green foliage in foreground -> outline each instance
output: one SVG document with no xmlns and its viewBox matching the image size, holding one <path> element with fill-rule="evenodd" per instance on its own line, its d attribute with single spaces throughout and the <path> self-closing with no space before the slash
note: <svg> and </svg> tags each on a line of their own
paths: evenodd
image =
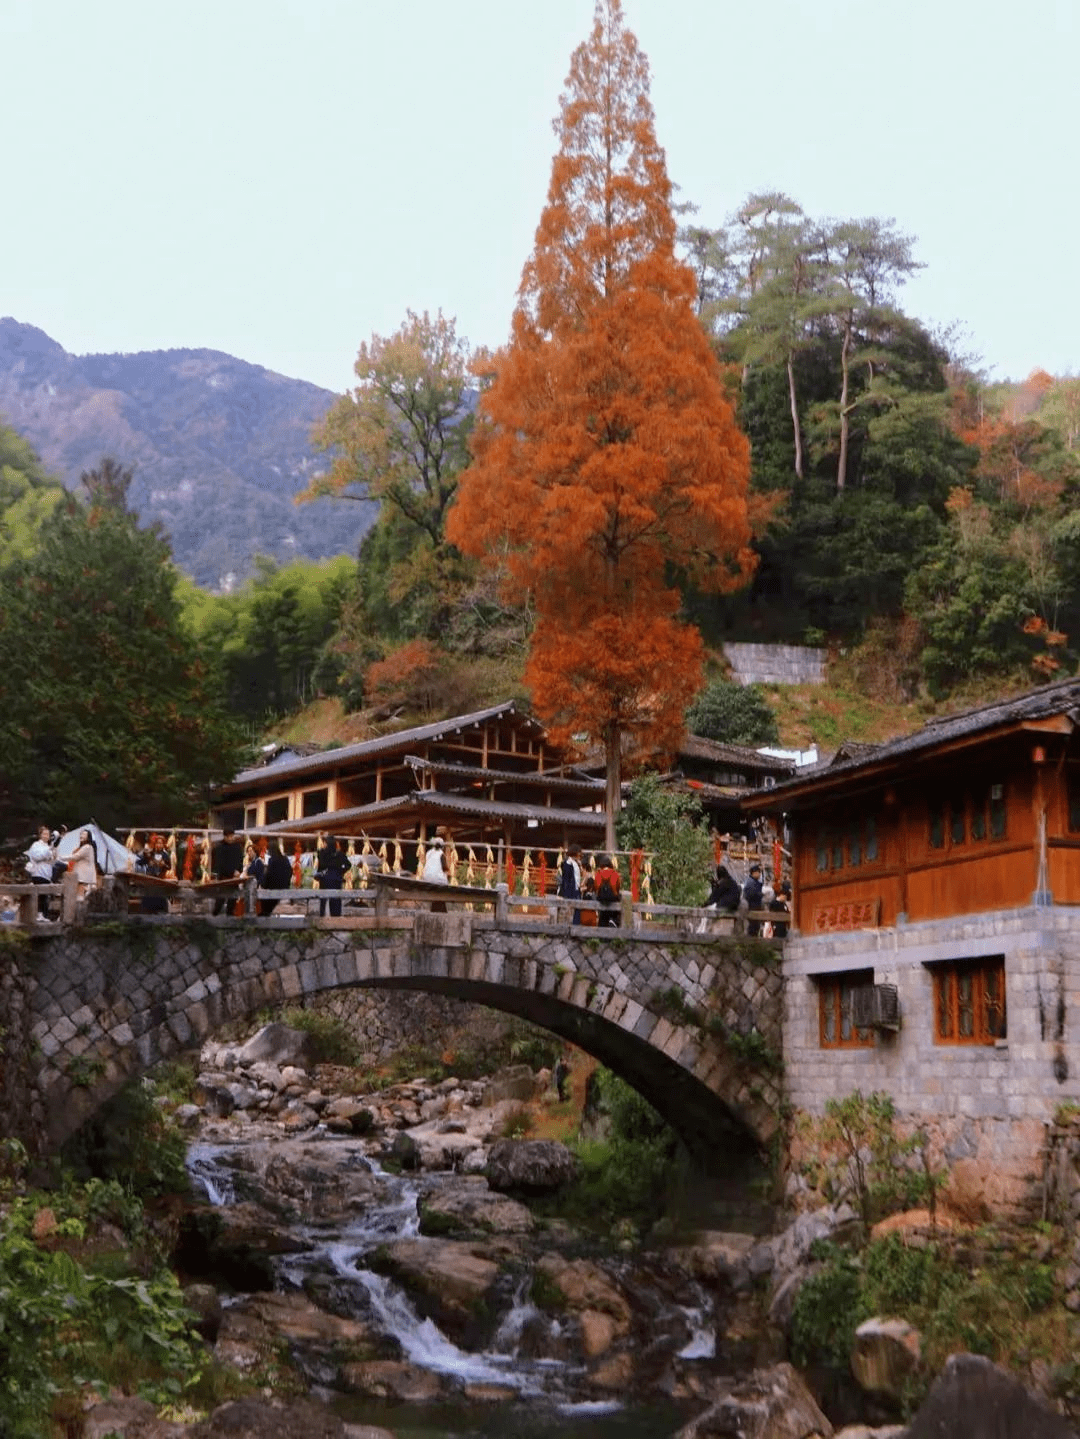
<svg viewBox="0 0 1080 1439">
<path fill-rule="evenodd" d="M 901 1234 L 893 1233 L 871 1243 L 858 1255 L 828 1244 L 821 1247 L 822 1268 L 806 1280 L 795 1299 L 791 1329 L 794 1362 L 847 1373 L 855 1328 L 872 1314 L 908 1319 L 921 1333 L 923 1360 L 902 1406 L 909 1411 L 915 1407 L 950 1352 L 961 1350 L 982 1354 L 1001 1364 L 1019 1366 L 1037 1357 L 1053 1365 L 1067 1363 L 1073 1347 L 1067 1314 L 1058 1299 L 1054 1267 L 1034 1244 L 1026 1249 L 1015 1234 L 1005 1238 L 988 1231 L 959 1240 L 945 1237 L 923 1248 L 907 1247 Z"/>
<path fill-rule="evenodd" d="M 135 1082 L 125 1087 L 90 1118 L 62 1149 L 63 1165 L 79 1180 L 97 1179 L 114 1181 L 139 1198 L 188 1193 L 188 1179 L 185 1162 L 188 1139 L 155 1102 L 155 1085 Z"/>
<path fill-rule="evenodd" d="M 174 1401 L 200 1379 L 203 1352 L 174 1276 L 161 1266 L 149 1273 L 117 1272 L 101 1259 L 80 1258 L 82 1242 L 96 1215 L 124 1224 L 125 1239 L 138 1241 L 141 1210 L 119 1186 L 93 1182 L 58 1194 L 18 1196 L 6 1204 L 0 1223 L 0 1433 L 11 1439 L 40 1439 L 49 1432 L 49 1414 L 58 1395 L 84 1385 L 119 1386 L 159 1404 Z M 48 1206 L 56 1220 L 46 1246 L 34 1239 L 35 1217 Z"/>
</svg>

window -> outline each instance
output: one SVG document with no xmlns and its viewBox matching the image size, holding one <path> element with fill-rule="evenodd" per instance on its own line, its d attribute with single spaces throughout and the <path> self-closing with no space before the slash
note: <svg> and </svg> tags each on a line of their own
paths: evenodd
<svg viewBox="0 0 1080 1439">
<path fill-rule="evenodd" d="M 876 818 L 869 816 L 847 822 L 842 828 L 831 826 L 822 827 L 818 830 L 815 843 L 816 871 L 821 874 L 878 862 L 879 854 Z"/>
<path fill-rule="evenodd" d="M 328 788 L 323 788 L 305 792 L 302 797 L 303 805 L 302 813 L 304 818 L 309 818 L 316 815 L 326 813 L 328 808 Z"/>
<path fill-rule="evenodd" d="M 996 784 L 963 794 L 954 795 L 950 799 L 931 802 L 928 816 L 928 841 L 931 849 L 944 850 L 961 847 L 970 842 L 975 844 L 991 839 L 1004 839 L 1006 832 L 1006 812 L 1004 784 Z"/>
<path fill-rule="evenodd" d="M 818 979 L 820 1044 L 821 1048 L 869 1047 L 874 1045 L 873 1030 L 855 1028 L 852 1017 L 852 1007 L 855 990 L 873 986 L 873 970 L 861 970 L 823 976 Z"/>
<path fill-rule="evenodd" d="M 288 796 L 266 801 L 265 810 L 265 824 L 270 825 L 284 821 L 288 819 Z"/>
<path fill-rule="evenodd" d="M 933 965 L 935 1041 L 942 1044 L 991 1044 L 1007 1035 L 1004 957 L 997 956 L 982 960 L 966 960 Z"/>
</svg>

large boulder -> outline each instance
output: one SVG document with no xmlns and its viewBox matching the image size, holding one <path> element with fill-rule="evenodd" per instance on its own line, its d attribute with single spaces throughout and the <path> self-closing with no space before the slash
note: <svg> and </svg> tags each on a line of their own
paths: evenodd
<svg viewBox="0 0 1080 1439">
<path fill-rule="evenodd" d="M 500 1140 L 490 1148 L 486 1173 L 491 1188 L 505 1193 L 536 1196 L 552 1193 L 566 1186 L 577 1177 L 579 1166 L 576 1156 L 564 1145 L 556 1141 L 534 1140 Z"/>
<path fill-rule="evenodd" d="M 504 1067 L 491 1077 L 485 1085 L 482 1094 L 482 1107 L 490 1108 L 500 1101 L 528 1102 L 536 1098 L 539 1091 L 537 1077 L 529 1066 L 524 1064 Z"/>
<path fill-rule="evenodd" d="M 1018 1379 L 984 1357 L 970 1354 L 954 1354 L 949 1358 L 907 1431 L 907 1439 L 1077 1439 L 1074 1429 L 1023 1387 Z"/>
<path fill-rule="evenodd" d="M 236 1051 L 236 1059 L 242 1065 L 251 1065 L 262 1062 L 284 1069 L 287 1065 L 306 1070 L 314 1061 L 315 1054 L 312 1038 L 306 1031 L 291 1028 L 276 1021 L 264 1026 Z"/>
<path fill-rule="evenodd" d="M 409 1238 L 400 1239 L 379 1247 L 367 1260 L 371 1268 L 390 1275 L 408 1290 L 417 1308 L 425 1317 L 429 1317 L 452 1338 L 466 1347 L 475 1346 L 489 1336 L 494 1320 L 495 1287 L 500 1275 L 500 1267 L 478 1246 L 452 1240 Z"/>
<path fill-rule="evenodd" d="M 463 1236 L 473 1234 L 522 1234 L 530 1232 L 534 1226 L 532 1214 L 525 1205 L 507 1196 L 492 1191 L 481 1176 L 441 1185 L 418 1200 L 421 1234 L 428 1236 Z"/>
<path fill-rule="evenodd" d="M 189 1210 L 182 1219 L 174 1257 L 177 1267 L 193 1278 L 204 1278 L 243 1292 L 271 1290 L 276 1282 L 271 1256 L 310 1250 L 310 1243 L 281 1226 L 267 1210 L 252 1202 L 225 1206 L 199 1207 Z"/>
<path fill-rule="evenodd" d="M 898 1400 L 902 1399 L 909 1380 L 918 1368 L 921 1357 L 921 1340 L 918 1331 L 909 1323 L 901 1319 L 873 1317 L 860 1324 L 856 1330 L 850 1358 L 851 1369 L 857 1383 L 866 1392 Z"/>
<path fill-rule="evenodd" d="M 830 1439 L 834 1432 L 832 1424 L 818 1407 L 805 1383 L 790 1364 L 781 1363 L 769 1368 L 756 1370 L 744 1378 L 732 1381 L 705 1412 L 678 1431 L 674 1439 L 813 1439 Z"/>
</svg>

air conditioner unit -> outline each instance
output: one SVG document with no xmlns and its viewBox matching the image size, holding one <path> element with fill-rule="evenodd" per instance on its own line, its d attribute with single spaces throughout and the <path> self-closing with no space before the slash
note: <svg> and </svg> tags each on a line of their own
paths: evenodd
<svg viewBox="0 0 1080 1439">
<path fill-rule="evenodd" d="M 889 984 L 862 985 L 854 990 L 852 998 L 852 1019 L 855 1027 L 861 1029 L 872 1028 L 896 1031 L 901 1026 L 897 985 Z"/>
</svg>

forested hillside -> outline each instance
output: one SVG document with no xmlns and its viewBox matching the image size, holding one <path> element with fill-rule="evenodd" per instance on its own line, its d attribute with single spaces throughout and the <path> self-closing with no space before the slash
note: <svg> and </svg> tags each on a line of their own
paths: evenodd
<svg viewBox="0 0 1080 1439">
<path fill-rule="evenodd" d="M 136 354 L 73 356 L 35 327 L 0 318 L 0 418 L 32 444 L 46 469 L 70 489 L 106 455 L 134 470 L 130 502 L 145 523 L 159 521 L 170 538 L 176 563 L 201 586 L 222 588 L 252 573 L 256 554 L 286 562 L 298 557 L 319 558 L 354 552 L 375 511 L 373 505 L 333 502 L 316 507 L 294 505 L 294 499 L 325 463 L 310 444 L 311 428 L 324 416 L 334 396 L 318 387 L 211 350 L 176 350 Z"/>
</svg>

